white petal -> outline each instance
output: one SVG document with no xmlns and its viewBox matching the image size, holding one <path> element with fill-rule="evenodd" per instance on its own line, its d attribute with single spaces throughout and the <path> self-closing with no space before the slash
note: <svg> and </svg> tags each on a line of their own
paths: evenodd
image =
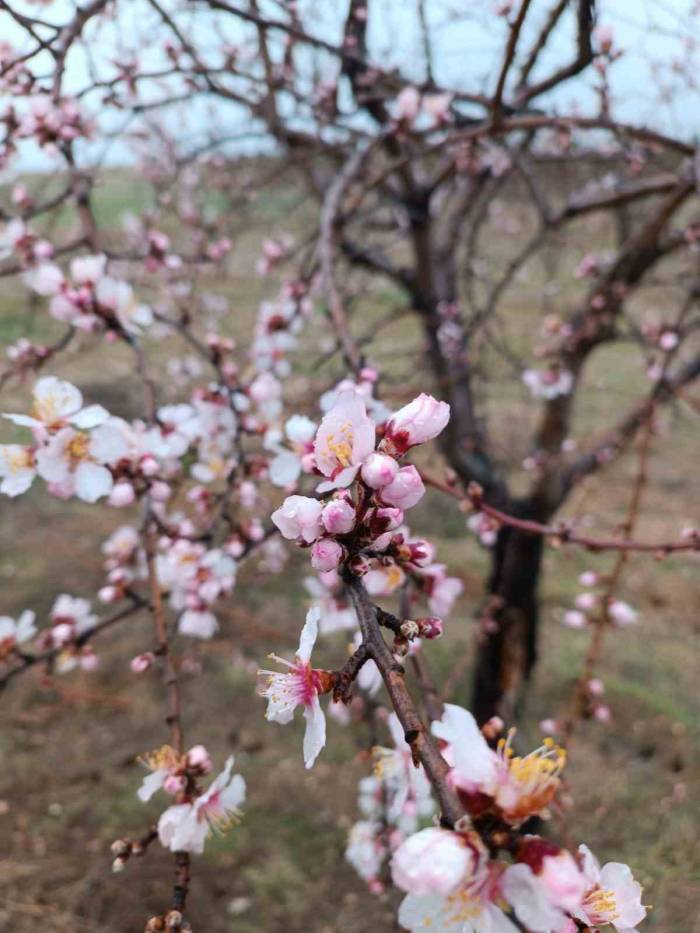
<svg viewBox="0 0 700 933">
<path fill-rule="evenodd" d="M 0 492 L 10 497 L 15 497 L 27 491 L 30 487 L 36 474 L 35 470 L 29 468 L 15 472 L 15 474 L 6 476 L 0 484 Z"/>
<path fill-rule="evenodd" d="M 270 461 L 269 468 L 270 481 L 275 485 L 281 487 L 285 487 L 294 483 L 298 479 L 301 472 L 301 463 L 298 457 L 292 452 L 284 452 L 279 454 Z"/>
<path fill-rule="evenodd" d="M 18 643 L 22 643 L 34 637 L 37 631 L 35 623 L 35 613 L 30 610 L 24 610 L 18 618 L 16 632 L 16 638 Z"/>
<path fill-rule="evenodd" d="M 312 650 L 316 641 L 318 634 L 318 625 L 321 613 L 319 607 L 315 606 L 310 609 L 307 614 L 304 626 L 301 633 L 299 647 L 297 652 L 297 656 L 303 663 L 308 663 L 310 659 Z"/>
<path fill-rule="evenodd" d="M 75 472 L 75 493 L 83 501 L 91 503 L 96 501 L 100 498 L 109 494 L 113 486 L 113 476 L 107 468 L 93 463 L 84 462 L 80 464 Z"/>
<path fill-rule="evenodd" d="M 82 407 L 82 395 L 79 389 L 68 382 L 49 375 L 39 380 L 34 389 L 34 397 L 42 420 L 57 420 L 61 418 L 66 418 L 75 413 Z"/>
<path fill-rule="evenodd" d="M 68 462 L 62 455 L 63 451 L 58 445 L 52 444 L 51 446 L 39 449 L 36 453 L 37 472 L 46 482 L 55 483 L 65 482 L 70 477 L 70 470 Z"/>
<path fill-rule="evenodd" d="M 312 700 L 310 706 L 305 708 L 304 715 L 306 726 L 303 744 L 303 751 L 305 766 L 308 770 L 312 767 L 318 755 L 326 743 L 326 729 L 325 716 L 322 710 L 317 694 Z"/>
<path fill-rule="evenodd" d="M 154 771 L 146 776 L 143 781 L 137 792 L 139 799 L 144 802 L 149 801 L 154 794 L 162 787 L 165 779 L 169 773 L 167 769 L 162 768 Z"/>
<path fill-rule="evenodd" d="M 102 424 L 90 433 L 90 454 L 101 463 L 114 464 L 128 455 L 128 444 L 122 432 L 110 424 Z"/>
<path fill-rule="evenodd" d="M 79 411 L 69 419 L 72 424 L 81 429 L 90 429 L 102 424 L 109 418 L 109 412 L 103 407 L 97 404 L 85 407 Z"/>
<path fill-rule="evenodd" d="M 43 422 L 35 418 L 28 416 L 19 414 L 7 413 L 3 413 L 2 417 L 20 426 L 33 427 L 43 427 Z"/>
</svg>

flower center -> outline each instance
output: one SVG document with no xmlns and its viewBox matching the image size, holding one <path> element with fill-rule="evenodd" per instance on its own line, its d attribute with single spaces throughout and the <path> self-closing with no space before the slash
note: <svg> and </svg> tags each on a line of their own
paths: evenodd
<svg viewBox="0 0 700 933">
<path fill-rule="evenodd" d="M 79 461 L 87 459 L 88 455 L 90 439 L 87 433 L 83 432 L 78 432 L 68 443 L 66 449 L 67 453 L 71 460 L 75 461 Z"/>
<path fill-rule="evenodd" d="M 619 917 L 615 895 L 612 890 L 596 889 L 585 897 L 584 905 L 594 922 L 612 922 Z"/>
<path fill-rule="evenodd" d="M 58 413 L 59 406 L 57 397 L 53 395 L 46 395 L 39 400 L 35 400 L 31 410 L 31 415 L 49 426 L 59 422 Z"/>
<path fill-rule="evenodd" d="M 519 799 L 512 809 L 512 815 L 522 817 L 539 811 L 549 803 L 560 786 L 560 774 L 566 762 L 566 752 L 550 738 L 545 739 L 543 745 L 524 757 L 515 756 L 509 743 L 511 736 L 506 740 L 500 740 L 498 751 L 507 766 L 509 775 L 516 787 Z"/>
<path fill-rule="evenodd" d="M 167 769 L 172 771 L 176 770 L 180 762 L 177 752 L 170 745 L 164 745 L 159 748 L 142 756 L 139 760 L 151 770 Z"/>
<path fill-rule="evenodd" d="M 353 435 L 352 427 L 349 422 L 341 426 L 338 439 L 331 433 L 326 440 L 327 449 L 334 455 L 338 462 L 343 467 L 351 466 Z"/>
<path fill-rule="evenodd" d="M 33 466 L 33 457 L 31 451 L 27 449 L 21 449 L 12 452 L 7 458 L 7 463 L 11 473 L 16 473 Z"/>
</svg>

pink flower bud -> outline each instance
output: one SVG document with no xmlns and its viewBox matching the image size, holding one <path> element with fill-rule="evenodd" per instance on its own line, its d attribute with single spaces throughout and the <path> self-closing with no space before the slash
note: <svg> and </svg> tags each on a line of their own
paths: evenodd
<svg viewBox="0 0 700 933">
<path fill-rule="evenodd" d="M 341 545 L 336 541 L 330 538 L 324 538 L 315 542 L 311 550 L 311 563 L 314 569 L 323 572 L 335 569 L 341 561 L 344 553 Z"/>
<path fill-rule="evenodd" d="M 212 762 L 206 748 L 202 745 L 198 745 L 191 748 L 187 753 L 187 767 L 198 770 L 202 773 L 208 773 L 212 770 L 213 766 Z"/>
<path fill-rule="evenodd" d="M 321 516 L 322 506 L 319 501 L 308 497 L 294 495 L 286 498 L 280 508 L 273 512 L 271 517 L 274 524 L 285 538 L 292 539 L 300 538 L 307 543 L 313 542 L 322 532 Z"/>
<path fill-rule="evenodd" d="M 73 638 L 74 630 L 74 626 L 68 623 L 60 623 L 53 626 L 51 630 L 51 636 L 53 644 L 57 646 L 61 646 L 70 642 Z"/>
<path fill-rule="evenodd" d="M 583 586 L 591 587 L 597 585 L 598 581 L 598 575 L 593 571 L 584 571 L 579 577 L 579 583 Z"/>
<path fill-rule="evenodd" d="M 391 543 L 393 538 L 393 532 L 386 532 L 379 536 L 372 541 L 372 549 L 378 551 L 383 551 L 387 549 Z"/>
<path fill-rule="evenodd" d="M 155 659 L 155 655 L 149 651 L 136 656 L 130 661 L 130 668 L 133 673 L 139 674 L 148 670 L 152 665 Z"/>
<path fill-rule="evenodd" d="M 588 681 L 588 687 L 589 693 L 593 696 L 599 696 L 603 695 L 605 689 L 602 681 L 598 678 L 593 678 Z"/>
<path fill-rule="evenodd" d="M 94 672 L 99 666 L 100 660 L 97 654 L 91 648 L 84 648 L 80 656 L 79 663 L 81 669 L 87 672 Z"/>
<path fill-rule="evenodd" d="M 150 494 L 155 502 L 164 503 L 170 498 L 171 492 L 170 486 L 166 483 L 161 481 L 156 481 L 150 487 Z"/>
<path fill-rule="evenodd" d="M 156 459 L 150 455 L 146 455 L 140 462 L 140 469 L 144 476 L 149 477 L 157 475 L 160 471 L 159 465 Z"/>
<path fill-rule="evenodd" d="M 179 775 L 168 775 L 163 782 L 163 789 L 168 793 L 175 795 L 185 787 L 185 780 L 183 776 Z"/>
<path fill-rule="evenodd" d="M 392 860 L 392 878 L 398 887 L 416 896 L 449 896 L 471 877 L 475 867 L 476 857 L 473 850 L 459 834 L 446 829 L 431 827 L 409 836 L 397 849 Z"/>
<path fill-rule="evenodd" d="M 387 531 L 392 531 L 397 529 L 403 524 L 404 518 L 404 514 L 401 509 L 392 507 L 383 507 L 376 510 L 375 517 L 385 525 Z"/>
<path fill-rule="evenodd" d="M 429 395 L 423 393 L 392 416 L 386 426 L 385 440 L 399 455 L 405 453 L 410 447 L 430 441 L 442 432 L 449 420 L 451 407 L 446 403 L 438 400 Z"/>
<path fill-rule="evenodd" d="M 432 563 L 435 555 L 434 546 L 424 539 L 414 539 L 407 542 L 406 543 L 410 553 L 410 561 L 419 566 L 426 566 Z"/>
<path fill-rule="evenodd" d="M 398 463 L 391 457 L 385 454 L 377 452 L 371 454 L 365 461 L 361 470 L 361 476 L 363 480 L 370 488 L 375 489 L 381 488 L 391 483 L 395 478 L 399 469 Z"/>
<path fill-rule="evenodd" d="M 131 505 L 135 500 L 136 496 L 134 488 L 131 483 L 124 481 L 120 481 L 115 484 L 107 500 L 109 505 L 119 508 Z"/>
<path fill-rule="evenodd" d="M 355 525 L 356 517 L 356 513 L 354 508 L 347 500 L 341 499 L 334 499 L 328 503 L 322 511 L 321 518 L 324 527 L 329 534 L 345 534 L 351 531 Z"/>
<path fill-rule="evenodd" d="M 416 620 L 419 630 L 419 637 L 429 639 L 433 639 L 439 637 L 443 634 L 443 624 L 442 620 L 436 617 L 427 617 Z"/>
<path fill-rule="evenodd" d="M 423 496 L 426 491 L 421 478 L 416 468 L 412 465 L 401 468 L 393 482 L 381 490 L 381 498 L 384 503 L 400 508 L 404 510 L 413 507 Z"/>
<path fill-rule="evenodd" d="M 108 585 L 109 586 L 102 587 L 98 592 L 98 598 L 102 603 L 109 604 L 117 601 L 120 597 L 120 592 L 117 587 Z"/>
<path fill-rule="evenodd" d="M 573 629 L 580 629 L 585 627 L 588 622 L 587 616 L 582 612 L 578 610 L 569 610 L 563 615 L 562 623 L 566 626 Z"/>
</svg>

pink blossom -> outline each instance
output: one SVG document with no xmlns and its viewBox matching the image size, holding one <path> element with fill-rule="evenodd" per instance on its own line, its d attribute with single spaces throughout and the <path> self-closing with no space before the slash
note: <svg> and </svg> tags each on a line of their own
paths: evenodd
<svg viewBox="0 0 700 933">
<path fill-rule="evenodd" d="M 303 750 L 306 769 L 312 767 L 326 740 L 325 717 L 319 701 L 320 694 L 326 692 L 330 685 L 326 683 L 326 672 L 312 668 L 310 661 L 311 653 L 317 637 L 320 610 L 314 606 L 307 614 L 295 660 L 291 663 L 275 655 L 269 656 L 289 669 L 285 674 L 262 670 L 258 672 L 266 678 L 260 694 L 268 700 L 266 715 L 268 720 L 283 724 L 291 721 L 298 706 L 303 706 L 306 723 Z"/>
<path fill-rule="evenodd" d="M 636 610 L 627 603 L 621 600 L 613 599 L 608 606 L 608 613 L 613 622 L 618 626 L 622 627 L 636 623 L 638 620 L 638 614 Z"/>
<path fill-rule="evenodd" d="M 212 829 L 222 832 L 229 828 L 238 814 L 238 809 L 245 799 L 245 781 L 241 776 L 232 774 L 234 757 L 230 756 L 227 760 L 223 772 L 214 780 L 205 793 L 196 798 L 192 803 L 177 804 L 168 808 L 161 816 L 158 823 L 158 833 L 161 844 L 172 852 L 185 851 L 199 853 L 203 851 L 205 842 Z"/>
<path fill-rule="evenodd" d="M 324 507 L 321 516 L 322 523 L 326 530 L 330 534 L 345 534 L 350 532 L 354 528 L 356 520 L 356 513 L 353 505 L 345 499 L 333 499 Z"/>
<path fill-rule="evenodd" d="M 136 656 L 130 661 L 130 668 L 133 673 L 139 674 L 149 670 L 155 660 L 155 655 L 151 652 L 147 652 Z"/>
<path fill-rule="evenodd" d="M 401 468 L 392 482 L 381 489 L 381 499 L 384 504 L 396 507 L 405 510 L 414 506 L 418 503 L 425 493 L 425 487 L 418 471 L 412 464 Z"/>
<path fill-rule="evenodd" d="M 16 444 L 0 445 L 0 493 L 13 497 L 20 495 L 29 489 L 37 473 L 35 463 L 34 452 L 32 448 Z"/>
<path fill-rule="evenodd" d="M 449 830 L 438 828 L 427 828 L 409 837 L 395 852 L 392 859 L 392 877 L 395 884 L 405 891 L 419 896 L 437 894 L 445 896 L 453 893 L 474 870 L 477 864 L 474 851 L 463 836 Z"/>
<path fill-rule="evenodd" d="M 314 543 L 311 550 L 311 563 L 314 569 L 320 572 L 326 572 L 335 569 L 340 563 L 343 557 L 344 551 L 342 546 L 336 541 L 331 538 L 321 538 Z"/>
<path fill-rule="evenodd" d="M 430 441 L 439 435 L 448 423 L 450 415 L 450 406 L 445 402 L 437 400 L 429 395 L 424 393 L 392 415 L 386 426 L 384 443 L 390 453 L 403 454 L 411 447 Z"/>
<path fill-rule="evenodd" d="M 133 485 L 127 481 L 120 481 L 114 485 L 107 501 L 109 505 L 119 508 L 129 506 L 135 501 L 136 497 L 135 491 Z"/>
<path fill-rule="evenodd" d="M 384 487 L 392 482 L 395 478 L 400 467 L 394 458 L 382 453 L 376 452 L 369 455 L 362 467 L 361 474 L 362 479 L 371 489 L 378 489 Z"/>
<path fill-rule="evenodd" d="M 18 645 L 30 640 L 36 635 L 37 631 L 35 624 L 35 613 L 30 610 L 24 610 L 20 615 L 16 621 L 12 618 L 8 616 L 0 616 L 0 656 L 2 656 L 4 649 Z"/>
<path fill-rule="evenodd" d="M 551 843 L 536 837 L 526 837 L 518 857 L 526 859 L 506 869 L 502 883 L 503 894 L 513 907 L 518 918 L 529 930 L 545 933 L 566 929 L 567 915 L 580 906 L 585 890 L 585 881 L 572 856 Z"/>
<path fill-rule="evenodd" d="M 375 426 L 373 421 L 368 417 L 364 402 L 358 393 L 353 390 L 345 390 L 338 395 L 332 407 L 324 417 L 317 432 L 314 447 L 316 465 L 320 472 L 329 479 L 319 485 L 318 491 L 322 492 L 337 488 L 343 488 L 349 486 L 355 478 L 364 460 L 375 450 Z"/>
<path fill-rule="evenodd" d="M 315 541 L 323 531 L 321 519 L 322 505 L 318 500 L 297 495 L 293 495 L 286 498 L 280 508 L 273 512 L 271 517 L 273 522 L 284 537 L 291 540 L 300 538 L 307 543 Z"/>
<path fill-rule="evenodd" d="M 588 619 L 584 612 L 577 610 L 569 610 L 564 613 L 562 620 L 562 623 L 566 626 L 573 629 L 580 629 L 585 628 L 588 623 Z"/>
<path fill-rule="evenodd" d="M 432 723 L 432 733 L 447 745 L 447 759 L 452 766 L 451 781 L 467 795 L 467 802 L 474 793 L 491 798 L 503 817 L 514 826 L 533 815 L 540 813 L 550 802 L 561 785 L 560 774 L 565 762 L 565 753 L 549 739 L 545 739 L 542 746 L 522 757 L 514 755 L 510 745 L 511 737 L 500 742 L 497 751 L 490 747 L 470 712 L 453 704 L 445 704 L 442 719 Z"/>
<path fill-rule="evenodd" d="M 641 905 L 642 888 L 634 879 L 631 871 L 626 864 L 612 862 L 608 863 L 601 868 L 596 858 L 585 845 L 581 845 L 578 850 L 582 863 L 583 875 L 587 884 L 587 889 L 582 905 L 574 910 L 574 916 L 586 924 L 592 926 L 611 924 L 616 930 L 629 932 L 646 917 L 646 909 Z"/>
<path fill-rule="evenodd" d="M 180 634 L 203 639 L 211 639 L 218 630 L 219 625 L 215 615 L 211 611 L 203 609 L 187 609 L 180 617 L 178 621 L 178 631 Z"/>
</svg>

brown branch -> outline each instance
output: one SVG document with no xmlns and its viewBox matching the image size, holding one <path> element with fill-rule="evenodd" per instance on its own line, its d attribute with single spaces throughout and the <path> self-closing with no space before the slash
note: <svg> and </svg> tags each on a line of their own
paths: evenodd
<svg viewBox="0 0 700 933">
<path fill-rule="evenodd" d="M 448 780 L 449 767 L 440 753 L 434 740 L 424 726 L 406 687 L 403 667 L 396 662 L 381 634 L 376 611 L 360 579 L 347 573 L 345 579 L 346 587 L 357 615 L 363 641 L 371 658 L 377 664 L 394 709 L 404 730 L 405 739 L 411 748 L 415 763 L 421 762 L 438 799 L 444 824 L 452 828 L 464 817 L 465 813 L 454 791 L 450 786 Z"/>
<path fill-rule="evenodd" d="M 653 553 L 657 556 L 664 556 L 671 553 L 687 551 L 700 551 L 700 535 L 695 535 L 683 540 L 656 542 L 645 542 L 628 539 L 606 539 L 577 534 L 566 524 L 548 525 L 535 521 L 517 518 L 489 504 L 484 498 L 483 489 L 476 483 L 470 483 L 465 496 L 455 485 L 441 481 L 421 470 L 421 476 L 425 484 L 437 489 L 469 505 L 474 509 L 491 517 L 497 524 L 511 527 L 530 534 L 554 539 L 558 545 L 569 544 L 578 545 L 591 552 L 614 551 L 631 551 Z"/>
<path fill-rule="evenodd" d="M 129 597 L 131 601 L 129 605 L 117 611 L 110 616 L 98 622 L 91 628 L 79 635 L 72 643 L 58 647 L 53 647 L 36 654 L 20 653 L 21 663 L 0 674 L 0 692 L 16 676 L 24 672 L 37 664 L 50 663 L 63 651 L 72 646 L 81 647 L 102 631 L 127 618 L 148 605 L 147 601 L 134 593 L 130 593 Z"/>
<path fill-rule="evenodd" d="M 498 125 L 502 113 L 503 95 L 508 74 L 515 55 L 519 37 L 532 0 L 522 0 L 520 8 L 516 17 L 511 26 L 503 60 L 492 102 L 492 118 L 494 127 Z"/>
<path fill-rule="evenodd" d="M 569 745 L 576 723 L 587 713 L 590 695 L 589 683 L 593 676 L 596 663 L 601 656 L 606 631 L 611 624 L 609 607 L 625 567 L 629 559 L 630 549 L 626 547 L 618 556 L 601 598 L 599 611 L 593 622 L 593 630 L 581 675 L 577 681 L 572 702 L 572 711 L 564 723 L 563 733 Z M 646 423 L 646 429 L 640 446 L 638 468 L 626 517 L 620 529 L 622 534 L 627 537 L 631 535 L 638 519 L 642 495 L 648 480 L 648 470 L 649 456 L 653 434 L 653 408 Z M 696 548 L 700 550 L 700 536 L 695 541 Z"/>
<path fill-rule="evenodd" d="M 170 730 L 171 745 L 179 755 L 183 755 L 184 745 L 183 732 L 181 722 L 181 700 L 176 666 L 170 650 L 166 617 L 156 565 L 157 537 L 157 527 L 148 516 L 144 539 L 148 577 L 151 599 L 151 610 L 157 647 L 156 653 L 162 658 L 164 669 L 164 680 L 168 696 L 168 707 L 166 717 L 166 722 Z"/>
</svg>

